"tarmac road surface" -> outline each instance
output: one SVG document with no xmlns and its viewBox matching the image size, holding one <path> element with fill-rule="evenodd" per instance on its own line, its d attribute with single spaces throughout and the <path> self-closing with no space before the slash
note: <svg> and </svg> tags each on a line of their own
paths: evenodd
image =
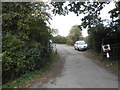
<svg viewBox="0 0 120 90">
<path fill-rule="evenodd" d="M 58 44 L 56 45 L 58 53 L 60 57 L 57 64 L 43 77 L 45 79 L 42 79 L 36 82 L 29 87 L 34 88 L 118 88 L 118 77 L 115 75 L 111 73 L 102 67 L 98 65 L 90 58 L 85 56 L 84 53 L 86 52 L 82 51 L 78 51 L 76 50 L 71 46 L 69 46 L 61 44 L 62 45 Z"/>
</svg>

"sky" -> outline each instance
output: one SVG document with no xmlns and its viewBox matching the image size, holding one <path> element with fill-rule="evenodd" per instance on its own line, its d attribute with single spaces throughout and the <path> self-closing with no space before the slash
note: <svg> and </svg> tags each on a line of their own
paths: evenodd
<svg viewBox="0 0 120 90">
<path fill-rule="evenodd" d="M 73 13 L 69 13 L 69 15 L 65 16 L 58 16 L 60 15 L 53 16 L 53 20 L 49 21 L 51 22 L 51 27 L 59 30 L 59 35 L 63 36 L 67 36 L 68 35 L 70 30 L 72 26 L 76 25 L 80 25 L 81 23 L 81 18 L 85 17 L 83 16 L 85 15 L 80 15 L 79 17 L 77 16 Z"/>
<path fill-rule="evenodd" d="M 65 16 L 61 15 L 58 15 L 54 16 L 53 14 L 52 20 L 50 20 L 51 25 L 50 26 L 51 28 L 58 29 L 59 33 L 58 34 L 62 36 L 67 36 L 68 35 L 70 30 L 72 26 L 76 25 L 80 25 L 82 21 L 81 20 L 84 16 L 84 14 L 80 14 L 82 15 L 77 16 L 73 13 L 69 13 L 70 14 Z M 104 9 L 101 11 L 101 15 L 99 15 L 103 18 L 101 19 L 110 19 L 110 15 L 107 13 L 114 8 L 115 8 L 115 5 L 112 1 L 110 4 L 106 5 Z M 83 29 L 82 32 L 83 37 L 84 37 L 88 36 L 87 29 Z"/>
</svg>

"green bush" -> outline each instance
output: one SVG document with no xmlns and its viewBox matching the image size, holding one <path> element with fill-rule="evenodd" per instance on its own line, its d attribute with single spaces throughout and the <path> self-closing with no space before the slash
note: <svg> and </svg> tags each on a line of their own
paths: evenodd
<svg viewBox="0 0 120 90">
<path fill-rule="evenodd" d="M 101 46 L 103 38 L 107 35 L 107 33 L 111 32 L 110 31 L 109 28 L 105 27 L 103 24 L 100 24 L 96 25 L 96 27 L 91 27 L 93 28 L 89 29 L 89 35 L 86 40 L 90 49 L 94 50 L 96 52 L 100 52 L 101 50 Z"/>
<path fill-rule="evenodd" d="M 66 42 L 66 38 L 62 36 L 58 35 L 59 36 L 56 36 L 52 38 L 53 42 L 54 43 L 65 44 Z"/>
<path fill-rule="evenodd" d="M 51 36 L 50 27 L 47 26 L 47 23 L 50 18 L 50 15 L 44 10 L 42 10 L 48 7 L 43 3 L 32 3 L 28 2 L 28 3 L 15 2 L 13 3 L 3 3 L 2 6 L 2 23 L 2 30 L 3 28 L 2 35 L 2 58 L 2 63 L 3 79 L 3 83 L 5 83 L 16 78 L 25 73 L 31 71 L 38 69 L 40 69 L 47 64 L 46 63 L 46 62 L 50 62 L 49 57 L 51 53 L 48 42 Z M 36 11 L 40 11 L 36 13 Z"/>
<path fill-rule="evenodd" d="M 32 48 L 28 50 L 27 49 L 26 58 L 26 62 L 27 60 L 26 65 L 26 70 L 32 71 L 33 70 L 37 69 L 41 67 L 41 51 L 36 48 Z"/>
<path fill-rule="evenodd" d="M 10 78 L 11 76 L 11 78 L 15 77 L 16 74 L 18 76 L 19 73 L 18 72 L 24 71 L 21 69 L 26 67 L 24 64 L 25 58 L 26 58 L 23 52 L 23 49 L 25 45 L 24 41 L 22 41 L 16 36 L 9 33 L 7 33 L 3 38 L 3 49 L 2 47 L 3 51 L 2 63 L 3 65 L 2 64 L 3 68 L 3 80 L 6 78 Z"/>
<path fill-rule="evenodd" d="M 6 82 L 7 79 L 18 77 L 20 75 L 29 71 L 30 71 L 40 68 L 42 64 L 41 57 L 41 50 L 40 50 L 37 48 L 30 48 L 26 47 L 25 42 L 19 39 L 19 37 L 15 35 L 13 35 L 9 33 L 9 34 L 6 35 L 4 39 L 5 41 L 3 43 L 3 56 L 2 60 L 3 58 L 2 64 L 3 62 L 3 82 Z"/>
</svg>

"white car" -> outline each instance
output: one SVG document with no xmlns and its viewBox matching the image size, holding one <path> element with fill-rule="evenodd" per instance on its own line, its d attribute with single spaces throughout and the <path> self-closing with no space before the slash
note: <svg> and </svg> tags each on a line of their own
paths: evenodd
<svg viewBox="0 0 120 90">
<path fill-rule="evenodd" d="M 86 41 L 76 41 L 74 44 L 74 48 L 77 50 L 85 50 L 89 47 L 88 46 L 85 42 Z"/>
</svg>

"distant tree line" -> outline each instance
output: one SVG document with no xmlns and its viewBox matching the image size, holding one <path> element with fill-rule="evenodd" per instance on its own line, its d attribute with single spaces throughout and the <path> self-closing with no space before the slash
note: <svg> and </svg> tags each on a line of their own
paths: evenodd
<svg viewBox="0 0 120 90">
<path fill-rule="evenodd" d="M 81 29 L 80 25 L 75 25 L 73 26 L 72 26 L 68 35 L 68 36 L 65 37 L 63 36 L 58 35 L 54 37 L 53 37 L 52 41 L 53 39 L 53 43 L 66 44 L 72 45 L 76 42 L 74 41 L 82 40 L 83 38 L 81 33 Z"/>
<path fill-rule="evenodd" d="M 53 43 L 65 44 L 66 42 L 66 37 L 59 35 L 55 36 L 54 36 L 52 40 L 53 40 Z"/>
</svg>

